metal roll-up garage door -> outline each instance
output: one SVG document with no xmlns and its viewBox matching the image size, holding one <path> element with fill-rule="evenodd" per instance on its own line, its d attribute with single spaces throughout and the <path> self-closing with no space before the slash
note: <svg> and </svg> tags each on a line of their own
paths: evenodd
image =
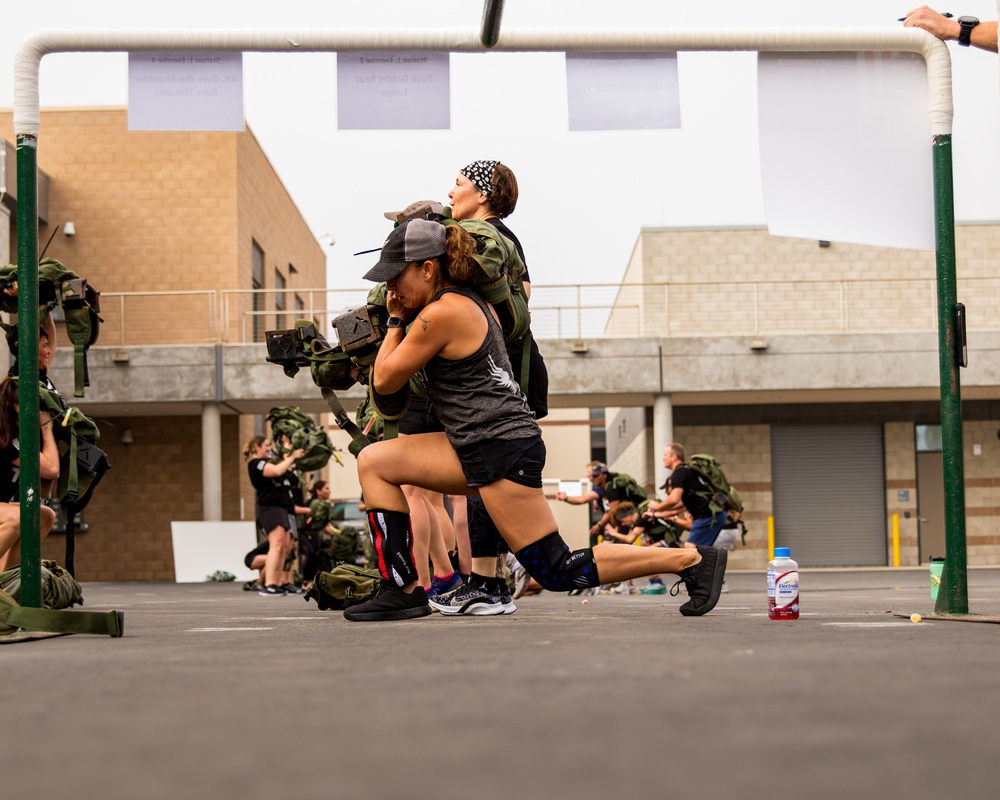
<svg viewBox="0 0 1000 800">
<path fill-rule="evenodd" d="M 886 566 L 887 560 L 883 433 L 880 425 L 849 425 L 827 426 L 788 425 L 771 427 L 773 507 L 776 546 L 790 546 L 792 557 L 802 566 Z"/>
</svg>

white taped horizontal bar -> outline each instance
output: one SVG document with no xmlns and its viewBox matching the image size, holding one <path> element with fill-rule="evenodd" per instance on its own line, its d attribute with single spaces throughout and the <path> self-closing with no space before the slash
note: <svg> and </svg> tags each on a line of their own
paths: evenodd
<svg viewBox="0 0 1000 800">
<path fill-rule="evenodd" d="M 50 30 L 33 33 L 16 51 L 14 71 L 14 133 L 37 136 L 41 130 L 38 85 L 41 58 L 48 54 L 76 52 L 136 52 L 146 50 L 189 50 L 263 52 L 344 52 L 364 50 L 420 50 L 454 52 L 549 52 L 614 51 L 630 52 L 741 51 L 776 52 L 872 51 L 915 52 L 923 57 L 927 65 L 931 135 L 950 134 L 953 115 L 950 56 L 946 44 L 922 29 L 645 29 L 557 31 L 510 30 L 502 32 L 495 47 L 484 48 L 475 30 L 406 31 L 346 30 L 191 31 L 187 30 L 126 30 L 104 31 Z"/>
</svg>

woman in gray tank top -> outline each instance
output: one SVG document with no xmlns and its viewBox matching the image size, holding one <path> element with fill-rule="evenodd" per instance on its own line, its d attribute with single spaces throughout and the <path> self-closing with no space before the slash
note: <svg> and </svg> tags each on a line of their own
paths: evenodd
<svg viewBox="0 0 1000 800">
<path fill-rule="evenodd" d="M 379 261 L 364 278 L 387 283 L 388 329 L 368 380 L 375 395 L 390 395 L 403 389 L 418 371 L 445 431 L 382 441 L 365 448 L 358 456 L 358 470 L 383 583 L 372 599 L 348 608 L 343 615 L 351 621 L 379 621 L 418 617 L 432 613 L 423 589 L 419 584 L 412 554 L 412 534 L 407 503 L 400 486 L 410 484 L 450 494 L 478 494 L 522 566 L 546 590 L 567 591 L 659 573 L 676 573 L 686 586 L 690 598 L 679 610 L 686 616 L 704 615 L 718 603 L 726 563 L 727 551 L 704 547 L 693 549 L 600 546 L 571 552 L 560 536 L 541 483 L 546 451 L 536 422 L 512 374 L 501 331 L 492 310 L 473 289 L 477 266 L 473 238 L 457 225 L 410 218 L 394 229 L 384 244 Z"/>
</svg>

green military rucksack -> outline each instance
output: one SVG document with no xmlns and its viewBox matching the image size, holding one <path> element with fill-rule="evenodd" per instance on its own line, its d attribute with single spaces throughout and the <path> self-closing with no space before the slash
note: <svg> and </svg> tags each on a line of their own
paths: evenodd
<svg viewBox="0 0 1000 800">
<path fill-rule="evenodd" d="M 377 569 L 367 569 L 346 562 L 334 567 L 331 571 L 318 573 L 306 595 L 306 600 L 312 599 L 316 601 L 320 610 L 342 610 L 362 602 L 372 597 L 381 584 L 381 575 Z"/>
<path fill-rule="evenodd" d="M 617 473 L 612 476 L 608 485 L 620 493 L 624 493 L 624 497 L 619 499 L 633 503 L 640 515 L 645 512 L 648 507 L 649 501 L 647 493 L 631 476 L 623 473 Z"/>
<path fill-rule="evenodd" d="M 47 609 L 67 609 L 78 604 L 83 605 L 82 587 L 67 570 L 54 561 L 45 560 L 40 563 L 43 607 Z M 0 588 L 20 604 L 21 593 L 21 567 L 17 566 L 0 574 Z"/>
<path fill-rule="evenodd" d="M 743 502 L 739 493 L 729 482 L 721 466 L 712 456 L 705 454 L 695 454 L 687 461 L 687 465 L 700 477 L 705 488 L 697 493 L 708 501 L 713 514 L 726 510 L 728 519 L 727 524 L 738 522 L 743 511 Z"/>
<path fill-rule="evenodd" d="M 65 319 L 66 333 L 74 348 L 74 397 L 84 397 L 84 388 L 89 385 L 88 350 L 97 341 L 102 320 L 100 316 L 100 293 L 84 279 L 55 259 L 45 257 L 38 264 L 39 296 L 40 307 L 38 314 L 40 322 L 56 306 L 62 310 Z M 0 289 L 8 289 L 17 283 L 17 265 L 8 265 L 0 269 Z M 17 313 L 17 298 L 0 291 L 0 310 L 10 313 Z M 17 356 L 17 327 L 4 324 L 9 348 Z"/>
<path fill-rule="evenodd" d="M 312 417 L 297 407 L 288 406 L 272 408 L 266 417 L 271 426 L 272 442 L 275 451 L 281 458 L 296 449 L 304 449 L 304 455 L 296 461 L 296 468 L 304 472 L 313 472 L 327 465 L 334 453 L 334 447 L 325 431 L 316 424 Z"/>
</svg>

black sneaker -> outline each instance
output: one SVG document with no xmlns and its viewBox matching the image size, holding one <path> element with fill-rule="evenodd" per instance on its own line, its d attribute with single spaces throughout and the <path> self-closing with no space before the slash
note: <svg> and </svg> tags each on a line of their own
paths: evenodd
<svg viewBox="0 0 1000 800">
<path fill-rule="evenodd" d="M 353 621 L 385 621 L 409 619 L 430 615 L 432 611 L 423 588 L 418 586 L 410 593 L 404 592 L 393 583 L 383 581 L 377 593 L 369 599 L 347 609 L 343 613 L 346 620 Z"/>
<path fill-rule="evenodd" d="M 270 597 L 283 597 L 287 596 L 287 593 L 283 587 L 271 584 L 264 587 L 259 591 L 259 596 Z"/>
<path fill-rule="evenodd" d="M 304 592 L 302 588 L 292 583 L 287 583 L 280 586 L 284 590 L 286 594 L 291 595 L 300 594 Z"/>
<path fill-rule="evenodd" d="M 681 614 L 687 616 L 698 616 L 706 614 L 715 607 L 720 597 L 728 558 L 728 550 L 709 547 L 698 546 L 697 550 L 702 556 L 702 560 L 697 564 L 678 573 L 679 580 L 671 590 L 671 595 L 676 595 L 678 585 L 683 581 L 690 599 L 678 608 Z"/>
</svg>

